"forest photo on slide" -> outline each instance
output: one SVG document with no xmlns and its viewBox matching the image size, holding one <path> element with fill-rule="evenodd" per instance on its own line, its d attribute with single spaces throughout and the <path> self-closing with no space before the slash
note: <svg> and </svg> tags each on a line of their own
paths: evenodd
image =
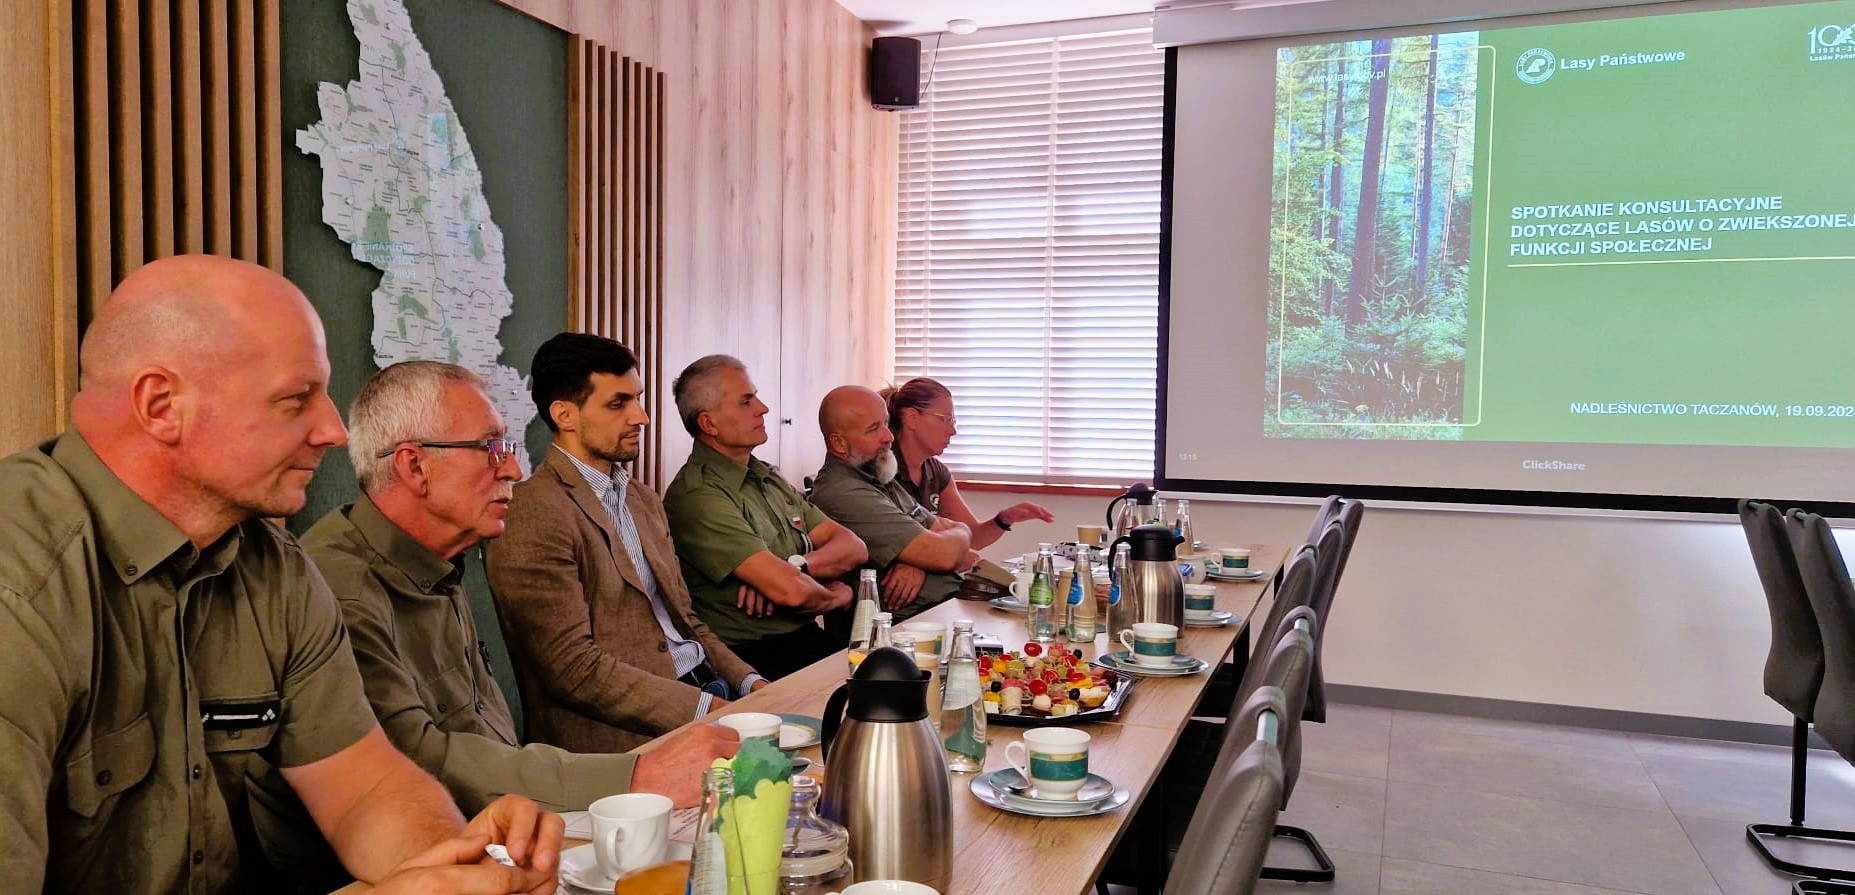
<svg viewBox="0 0 1855 895">
<path fill-rule="evenodd" d="M 1478 33 L 1469 32 L 1282 48 L 1278 55 L 1265 433 L 1266 437 L 1452 440 L 1460 438 L 1464 417 L 1470 322 L 1470 250 L 1477 121 Z"/>
</svg>

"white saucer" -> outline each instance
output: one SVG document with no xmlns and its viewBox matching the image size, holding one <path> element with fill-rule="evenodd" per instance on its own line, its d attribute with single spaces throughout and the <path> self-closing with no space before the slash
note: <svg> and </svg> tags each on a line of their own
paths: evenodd
<svg viewBox="0 0 1855 895">
<path fill-rule="evenodd" d="M 1077 810 L 1086 810 L 1112 798 L 1117 790 L 1112 782 L 1097 774 L 1088 774 L 1081 789 L 1068 798 L 1045 798 L 1033 787 L 1021 793 L 1011 791 L 1010 786 L 1021 785 L 1026 781 L 1015 768 L 1006 768 L 987 775 L 987 779 L 1004 802 L 1013 806 L 1047 810 L 1053 808 L 1061 809 L 1073 807 Z"/>
<path fill-rule="evenodd" d="M 974 796 L 989 806 L 1008 812 L 1041 817 L 1076 817 L 1097 815 L 1116 810 L 1126 805 L 1130 798 L 1127 788 L 1112 785 L 1111 781 L 1090 774 L 1091 780 L 1100 779 L 1102 783 L 1113 788 L 1112 795 L 1096 803 L 1069 801 L 1043 800 L 1025 797 L 1009 797 L 998 790 L 992 779 L 1002 774 L 1008 774 L 1014 779 L 1021 779 L 1014 770 L 1006 769 L 999 772 L 974 775 L 969 787 Z"/>
<path fill-rule="evenodd" d="M 1222 627 L 1229 624 L 1236 616 L 1233 612 L 1221 610 L 1213 610 L 1203 617 L 1194 617 L 1188 614 L 1184 617 L 1184 627 Z"/>
<path fill-rule="evenodd" d="M 1253 582 L 1270 576 L 1266 570 L 1252 568 L 1242 573 L 1226 571 L 1220 568 L 1207 569 L 1206 577 L 1215 580 L 1231 582 Z"/>
<path fill-rule="evenodd" d="M 988 605 L 995 609 L 1021 614 L 1028 612 L 1028 604 L 1020 601 L 1013 597 L 997 597 L 987 601 Z"/>
<path fill-rule="evenodd" d="M 559 879 L 563 887 L 572 891 L 610 895 L 617 879 L 605 877 L 599 869 L 594 845 L 589 843 L 563 850 L 559 858 Z M 693 844 L 672 840 L 668 844 L 665 860 L 689 860 L 693 851 Z"/>
<path fill-rule="evenodd" d="M 1113 670 L 1136 675 L 1159 676 L 1185 676 L 1197 673 L 1208 667 L 1208 663 L 1201 659 L 1187 655 L 1176 655 L 1171 666 L 1154 666 L 1144 665 L 1128 660 L 1126 650 L 1116 650 L 1110 654 L 1096 659 L 1093 664 Z"/>
</svg>

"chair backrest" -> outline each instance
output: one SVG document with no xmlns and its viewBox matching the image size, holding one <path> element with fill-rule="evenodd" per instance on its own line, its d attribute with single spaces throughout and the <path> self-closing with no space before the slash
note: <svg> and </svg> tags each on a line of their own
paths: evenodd
<svg viewBox="0 0 1855 895">
<path fill-rule="evenodd" d="M 1256 631 L 1259 647 L 1246 670 L 1243 680 L 1239 684 L 1226 719 L 1227 729 L 1238 726 L 1242 713 L 1251 709 L 1247 704 L 1251 694 L 1267 686 L 1265 682 L 1271 670 L 1270 665 L 1276 648 L 1287 634 L 1299 624 L 1318 639 L 1318 617 L 1310 607 L 1303 605 L 1295 607 L 1277 619 L 1274 628 Z M 1263 652 L 1261 644 L 1269 644 L 1268 653 Z M 1303 693 L 1299 698 L 1303 703 L 1306 697 Z"/>
<path fill-rule="evenodd" d="M 1332 521 L 1337 518 L 1346 500 L 1339 495 L 1331 495 L 1324 500 L 1320 506 L 1307 534 L 1305 543 L 1315 543 L 1321 534 Z"/>
<path fill-rule="evenodd" d="M 1273 634 L 1280 630 L 1283 617 L 1295 608 L 1311 604 L 1318 571 L 1318 559 L 1313 545 L 1305 545 L 1284 566 L 1281 583 L 1276 589 L 1271 607 L 1264 623 L 1261 627 L 1252 626 L 1251 633 L 1255 639 L 1249 662 L 1232 704 L 1241 704 L 1246 693 L 1255 688 L 1262 658 L 1268 655 L 1274 644 Z"/>
<path fill-rule="evenodd" d="M 1250 691 L 1239 691 L 1238 699 L 1243 706 L 1226 726 L 1225 737 L 1218 754 L 1218 762 L 1227 762 L 1240 752 L 1255 726 L 1250 714 L 1257 710 L 1258 694 L 1272 694 L 1267 698 L 1278 698 L 1283 712 L 1279 740 L 1284 769 L 1283 804 L 1293 791 L 1300 765 L 1300 720 L 1304 711 L 1313 664 L 1313 643 L 1318 621 L 1307 607 L 1301 607 L 1289 616 L 1289 625 L 1271 646 L 1254 686 Z M 1304 619 L 1308 622 L 1305 627 L 1293 626 L 1295 621 Z"/>
<path fill-rule="evenodd" d="M 1764 670 L 1764 692 L 1797 718 L 1810 721 L 1824 674 L 1823 645 L 1815 614 L 1798 569 L 1797 554 L 1786 531 L 1784 517 L 1774 505 L 1742 499 L 1737 509 L 1770 612 L 1771 638 Z"/>
<path fill-rule="evenodd" d="M 1819 515 L 1793 510 L 1787 515 L 1787 529 L 1796 554 L 1798 569 L 1821 632 L 1825 669 L 1811 722 L 1824 740 L 1844 758 L 1855 763 L 1855 590 L 1829 524 Z"/>
<path fill-rule="evenodd" d="M 1164 888 L 1165 895 L 1251 895 L 1259 879 L 1281 805 L 1284 774 L 1279 748 L 1266 737 L 1258 737 L 1253 726 L 1249 735 L 1255 738 L 1213 779 L 1194 812 Z M 1278 723 L 1286 721 L 1286 712 L 1271 711 Z"/>
<path fill-rule="evenodd" d="M 1353 539 L 1358 529 L 1364 506 L 1360 501 L 1344 501 L 1338 515 L 1322 533 L 1316 547 L 1322 561 L 1311 605 L 1322 620 L 1329 618 L 1334 597 L 1343 574 Z M 1326 704 L 1323 669 L 1321 660 L 1324 630 L 1315 637 L 1315 662 L 1304 720 L 1324 724 Z"/>
</svg>

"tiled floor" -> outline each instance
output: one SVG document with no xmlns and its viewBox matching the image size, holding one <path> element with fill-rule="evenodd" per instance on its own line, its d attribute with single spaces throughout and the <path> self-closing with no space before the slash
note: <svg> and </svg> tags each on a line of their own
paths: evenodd
<svg viewBox="0 0 1855 895">
<path fill-rule="evenodd" d="M 1794 879 L 1768 870 L 1744 839 L 1745 823 L 1786 821 L 1789 754 L 1785 749 L 1335 705 L 1326 724 L 1306 724 L 1302 776 L 1282 821 L 1311 829 L 1338 864 L 1338 882 L 1328 886 L 1265 881 L 1257 891 L 1303 895 L 1454 895 L 1458 893 L 1540 895 L 1785 895 Z M 1809 819 L 1813 823 L 1855 829 L 1855 768 L 1827 752 L 1811 754 Z M 1855 849 L 1799 849 L 1805 859 L 1855 868 Z M 1270 863 L 1295 863 L 1293 849 L 1278 847 Z"/>
</svg>

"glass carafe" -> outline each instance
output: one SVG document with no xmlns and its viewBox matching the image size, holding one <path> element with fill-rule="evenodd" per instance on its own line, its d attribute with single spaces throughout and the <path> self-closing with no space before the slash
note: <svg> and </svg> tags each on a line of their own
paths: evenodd
<svg viewBox="0 0 1855 895">
<path fill-rule="evenodd" d="M 848 832 L 843 826 L 820 816 L 818 810 L 821 789 L 816 779 L 802 775 L 792 777 L 793 794 L 786 839 L 780 863 L 780 895 L 817 895 L 838 891 L 853 881 L 853 868 L 848 856 Z"/>
</svg>

